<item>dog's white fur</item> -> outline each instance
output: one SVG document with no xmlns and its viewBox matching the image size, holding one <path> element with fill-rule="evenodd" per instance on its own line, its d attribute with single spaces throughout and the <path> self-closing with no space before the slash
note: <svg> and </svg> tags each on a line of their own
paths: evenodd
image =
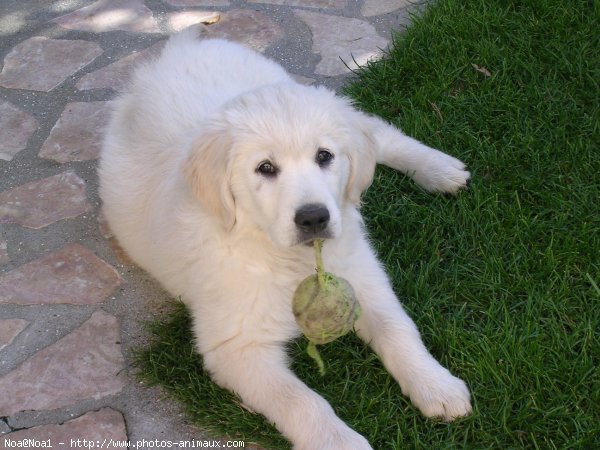
<svg viewBox="0 0 600 450">
<path fill-rule="evenodd" d="M 173 296 L 181 296 L 193 314 L 197 347 L 215 382 L 237 393 L 245 404 L 266 416 L 298 449 L 371 449 L 367 441 L 341 421 L 324 399 L 308 388 L 288 368 L 285 345 L 300 334 L 292 313 L 291 298 L 298 283 L 314 271 L 314 255 L 309 234 L 300 232 L 294 220 L 296 212 L 306 204 L 324 204 L 331 216 L 325 231 L 324 257 L 326 269 L 351 281 L 364 312 L 355 326 L 359 336 L 373 347 L 404 392 L 425 415 L 450 420 L 470 413 L 470 395 L 465 383 L 446 370 L 428 353 L 412 320 L 406 315 L 366 238 L 359 212 L 359 196 L 370 185 L 376 161 L 406 173 L 428 190 L 454 193 L 466 184 L 469 174 L 460 161 L 403 135 L 398 129 L 354 109 L 350 102 L 323 88 L 300 86 L 279 65 L 246 48 L 223 40 L 198 40 L 198 30 L 190 29 L 171 37 L 159 59 L 136 70 L 128 93 L 117 100 L 100 159 L 100 191 L 110 228 L 133 260 L 159 280 Z M 329 164 L 322 167 L 314 160 L 320 148 L 334 155 Z M 278 170 L 270 178 L 256 169 L 267 160 Z"/>
</svg>

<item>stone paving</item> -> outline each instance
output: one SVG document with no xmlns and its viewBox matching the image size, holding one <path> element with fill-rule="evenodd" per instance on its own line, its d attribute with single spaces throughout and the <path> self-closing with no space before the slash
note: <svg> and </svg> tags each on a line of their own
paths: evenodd
<svg viewBox="0 0 600 450">
<path fill-rule="evenodd" d="M 253 48 L 282 63 L 300 82 L 323 84 L 337 90 L 351 75 L 348 69 L 379 56 L 390 40 L 390 30 L 409 24 L 409 12 L 418 12 L 415 0 L 60 0 L 5 0 L 0 3 L 0 145 L 0 449 L 7 448 L 7 442 L 27 439 L 50 440 L 55 448 L 77 448 L 77 440 L 99 443 L 107 439 L 139 441 L 173 441 L 210 439 L 204 432 L 189 424 L 181 410 L 158 389 L 140 385 L 130 367 L 132 349 L 145 343 L 144 321 L 161 314 L 167 296 L 150 277 L 131 264 L 115 242 L 102 219 L 95 169 L 104 125 L 107 119 L 111 101 L 126 85 L 131 66 L 158 53 L 166 36 L 196 22 L 207 23 L 210 36 L 232 39 Z"/>
</svg>

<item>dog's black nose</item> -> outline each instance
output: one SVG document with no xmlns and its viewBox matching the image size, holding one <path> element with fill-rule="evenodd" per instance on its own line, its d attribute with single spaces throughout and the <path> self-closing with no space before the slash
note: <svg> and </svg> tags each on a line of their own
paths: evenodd
<svg viewBox="0 0 600 450">
<path fill-rule="evenodd" d="M 310 234 L 316 234 L 324 230 L 327 226 L 330 219 L 330 215 L 328 210 L 323 204 L 307 204 L 297 210 L 294 220 L 297 226 L 303 233 Z"/>
</svg>

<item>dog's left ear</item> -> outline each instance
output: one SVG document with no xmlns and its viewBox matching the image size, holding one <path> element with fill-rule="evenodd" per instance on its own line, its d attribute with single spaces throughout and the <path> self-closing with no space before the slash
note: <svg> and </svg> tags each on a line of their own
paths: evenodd
<svg viewBox="0 0 600 450">
<path fill-rule="evenodd" d="M 231 150 L 232 144 L 226 129 L 214 125 L 213 128 L 206 131 L 194 142 L 183 166 L 183 174 L 193 194 L 207 210 L 220 219 L 226 229 L 232 229 L 235 223 L 235 204 L 230 185 L 231 174 L 230 170 Z"/>
<path fill-rule="evenodd" d="M 352 138 L 348 152 L 348 157 L 350 161 L 350 174 L 346 188 L 346 195 L 349 201 L 358 206 L 359 206 L 362 193 L 369 187 L 373 179 L 376 163 L 376 151 L 375 147 L 376 143 L 373 134 L 373 130 L 370 117 L 365 114 L 358 111 L 352 111 L 351 118 L 351 125 L 352 133 L 357 133 Z"/>
</svg>

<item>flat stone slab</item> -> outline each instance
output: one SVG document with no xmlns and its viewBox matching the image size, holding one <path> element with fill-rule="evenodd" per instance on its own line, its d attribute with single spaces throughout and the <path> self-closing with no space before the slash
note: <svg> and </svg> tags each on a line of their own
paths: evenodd
<svg viewBox="0 0 600 450">
<path fill-rule="evenodd" d="M 175 32 L 180 31 L 192 25 L 200 23 L 207 24 L 212 24 L 217 22 L 220 20 L 221 14 L 217 12 L 205 11 L 183 11 L 179 12 L 175 12 L 167 14 L 167 22 L 170 28 Z"/>
<path fill-rule="evenodd" d="M 47 178 L 29 183 L 0 193 L 0 223 L 14 223 L 29 228 L 38 229 L 63 219 L 75 217 L 92 209 L 86 198 L 85 187 L 85 182 L 74 173 L 69 170 L 60 174 Z"/>
<path fill-rule="evenodd" d="M 138 52 L 133 53 L 115 62 L 93 72 L 84 75 L 76 84 L 77 89 L 82 90 L 98 89 L 109 88 L 119 92 L 124 91 L 129 81 L 135 65 L 151 59 L 159 55 L 166 41 L 161 41 L 148 48 Z"/>
<path fill-rule="evenodd" d="M 313 51 L 322 57 L 314 72 L 321 75 L 333 76 L 348 73 L 348 69 L 340 59 L 340 58 L 352 69 L 365 65 L 368 61 L 377 59 L 382 56 L 382 51 L 388 44 L 388 40 L 379 35 L 373 26 L 367 22 L 359 19 L 334 16 L 308 11 L 298 10 L 293 12 L 310 27 L 313 37 Z"/>
<path fill-rule="evenodd" d="M 8 254 L 8 248 L 7 241 L 0 234 L 0 266 L 7 264 L 10 262 L 10 258 Z M 0 209 L 0 211 L 0 217 L 2 213 Z"/>
<path fill-rule="evenodd" d="M 78 244 L 71 244 L 58 251 L 47 255 L 8 272 L 0 277 L 0 303 L 7 303 L 27 305 L 36 304 L 70 304 L 85 305 L 103 302 L 123 281 L 114 268 L 105 262 L 88 249 Z"/>
<path fill-rule="evenodd" d="M 8 448 L 5 444 L 6 440 L 15 441 L 22 441 L 29 439 L 39 442 L 44 441 L 49 441 L 53 448 L 72 448 L 83 447 L 84 438 L 88 444 L 93 443 L 95 448 L 99 448 L 104 443 L 128 440 L 124 420 L 122 414 L 110 408 L 105 408 L 98 411 L 89 412 L 77 418 L 60 425 L 53 424 L 34 427 L 13 432 L 0 437 L 0 449 Z M 71 445 L 71 442 L 79 441 L 80 445 Z M 90 444 L 84 448 L 93 448 Z"/>
<path fill-rule="evenodd" d="M 17 153 L 25 148 L 29 138 L 38 127 L 38 122 L 34 117 L 8 102 L 0 100 L 0 159 L 10 161 Z"/>
<path fill-rule="evenodd" d="M 361 14 L 366 17 L 370 17 L 389 13 L 395 11 L 399 9 L 405 8 L 418 3 L 413 0 L 365 0 L 365 1 L 361 9 Z"/>
<path fill-rule="evenodd" d="M 66 336 L 32 356 L 10 372 L 0 378 L 0 416 L 9 416 L 21 411 L 32 410 L 50 410 L 67 406 L 86 399 L 98 399 L 121 392 L 126 383 L 126 376 L 124 372 L 124 359 L 121 352 L 119 324 L 115 317 L 102 311 L 96 311 L 86 322 Z"/>
<path fill-rule="evenodd" d="M 93 42 L 78 40 L 65 40 L 51 39 L 44 37 L 32 37 L 15 46 L 5 58 L 4 66 L 0 75 L 0 86 L 10 88 L 49 92 L 73 74 L 90 63 L 103 52 L 100 46 Z"/>
<path fill-rule="evenodd" d="M 120 30 L 133 32 L 156 33 L 161 32 L 157 22 L 153 16 L 151 10 L 147 8 L 142 0 L 101 0 L 66 15 L 54 19 L 53 22 L 66 29 L 77 30 L 97 33 L 111 31 Z"/>
<path fill-rule="evenodd" d="M 41 158 L 51 159 L 61 163 L 76 161 L 92 160 L 98 158 L 102 143 L 103 132 L 109 120 L 111 102 L 82 102 L 68 103 L 57 122 L 52 129 L 49 136 L 44 143 L 39 154 Z"/>
<path fill-rule="evenodd" d="M 206 36 L 210 38 L 222 38 L 232 40 L 261 52 L 284 36 L 284 32 L 280 26 L 261 12 L 252 10 L 244 10 L 240 9 L 231 11 L 221 14 L 220 21 L 208 27 L 208 32 Z"/>
<path fill-rule="evenodd" d="M 262 3 L 276 5 L 281 5 L 298 7 L 308 7 L 324 9 L 343 9 L 347 4 L 348 0 L 250 0 L 249 3 Z"/>
<path fill-rule="evenodd" d="M 17 319 L 0 319 L 0 350 L 11 344 L 15 337 L 23 331 L 30 322 L 23 319 Z"/>
</svg>

